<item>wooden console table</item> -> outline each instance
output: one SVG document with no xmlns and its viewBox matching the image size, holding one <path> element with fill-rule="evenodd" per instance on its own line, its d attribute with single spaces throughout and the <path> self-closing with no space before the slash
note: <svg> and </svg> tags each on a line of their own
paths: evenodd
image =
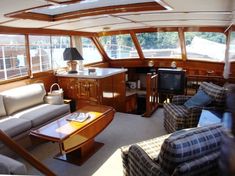
<svg viewBox="0 0 235 176">
<path fill-rule="evenodd" d="M 65 116 L 36 130 L 31 130 L 30 135 L 38 138 L 53 142 L 57 142 L 59 145 L 60 152 L 55 158 L 62 160 L 67 161 L 74 164 L 80 165 L 83 163 L 95 152 L 104 144 L 95 142 L 94 138 L 112 121 L 115 111 L 112 107 L 100 105 L 93 106 L 89 105 L 78 110 L 78 112 L 88 113 L 92 116 L 88 118 L 88 119 L 81 123 L 80 122 L 70 121 L 66 120 L 71 114 Z"/>
</svg>

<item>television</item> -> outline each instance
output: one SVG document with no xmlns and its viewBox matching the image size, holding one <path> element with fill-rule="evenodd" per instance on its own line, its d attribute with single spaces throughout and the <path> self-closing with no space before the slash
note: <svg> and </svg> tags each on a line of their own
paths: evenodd
<svg viewBox="0 0 235 176">
<path fill-rule="evenodd" d="M 158 92 L 160 93 L 177 94 L 184 94 L 185 84 L 185 71 L 184 71 L 181 69 L 175 69 L 159 68 L 158 71 Z"/>
</svg>

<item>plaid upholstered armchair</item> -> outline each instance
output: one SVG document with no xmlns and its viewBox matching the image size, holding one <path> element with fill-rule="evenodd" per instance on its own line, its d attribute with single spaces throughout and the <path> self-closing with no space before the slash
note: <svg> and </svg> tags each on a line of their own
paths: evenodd
<svg viewBox="0 0 235 176">
<path fill-rule="evenodd" d="M 163 105 L 164 109 L 164 126 L 167 132 L 170 133 L 174 132 L 174 131 L 186 128 L 196 127 L 197 126 L 202 109 L 215 110 L 222 110 L 224 109 L 225 101 L 225 91 L 224 87 L 219 86 L 212 83 L 204 82 L 203 81 L 198 90 L 202 90 L 208 96 L 213 100 L 209 105 L 205 106 L 196 106 L 188 108 L 189 107 L 185 106 L 185 102 L 193 96 L 178 95 L 174 96 L 171 103 L 167 103 Z"/>
<path fill-rule="evenodd" d="M 180 130 L 173 133 L 134 144 L 133 145 L 125 146 L 121 148 L 124 173 L 124 176 L 192 176 L 196 176 L 201 175 L 205 176 L 214 175 L 212 176 L 220 175 L 220 172 L 218 162 L 220 155 L 222 132 L 222 124 L 214 124 L 212 125 L 189 129 L 190 130 Z"/>
</svg>

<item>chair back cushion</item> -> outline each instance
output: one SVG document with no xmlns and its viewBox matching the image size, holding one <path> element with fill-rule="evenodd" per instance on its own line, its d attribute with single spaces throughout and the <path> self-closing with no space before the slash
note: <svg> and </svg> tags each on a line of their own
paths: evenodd
<svg viewBox="0 0 235 176">
<path fill-rule="evenodd" d="M 0 96 L 0 118 L 2 116 L 6 116 L 6 112 L 3 100 L 3 96 L 1 94 Z"/>
<path fill-rule="evenodd" d="M 46 92 L 43 84 L 41 83 L 34 83 L 36 84 L 32 84 L 24 86 L 19 87 L 5 91 L 1 93 L 3 96 L 5 106 L 7 114 L 10 115 L 18 111 L 44 102 L 44 97 L 46 94 Z"/>
<path fill-rule="evenodd" d="M 219 151 L 220 150 L 221 136 L 222 128 L 222 124 L 213 124 L 213 125 L 195 128 L 187 129 L 182 130 L 174 132 L 170 137 L 165 140 L 163 144 L 159 155 L 157 161 L 161 167 L 164 171 L 171 175 L 176 167 L 181 164 L 201 157 L 208 154 Z"/>
<path fill-rule="evenodd" d="M 214 84 L 213 83 L 203 82 L 200 86 L 199 90 L 200 89 L 201 89 L 208 95 L 214 99 L 213 104 L 216 106 L 224 106 L 225 104 L 225 99 L 226 93 L 225 88 Z"/>
</svg>

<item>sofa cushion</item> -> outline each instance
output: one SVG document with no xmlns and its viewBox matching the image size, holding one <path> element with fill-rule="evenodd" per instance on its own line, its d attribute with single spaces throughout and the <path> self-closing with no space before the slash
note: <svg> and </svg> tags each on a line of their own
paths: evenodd
<svg viewBox="0 0 235 176">
<path fill-rule="evenodd" d="M 6 116 L 5 106 L 4 105 L 3 101 L 3 97 L 4 96 L 0 95 L 0 118 L 2 116 Z"/>
<path fill-rule="evenodd" d="M 19 134 L 20 134 L 25 131 L 29 130 L 31 127 L 31 122 L 29 120 L 16 118 L 14 117 L 6 117 L 8 118 L 1 119 L 0 122 L 0 129 L 4 132 L 11 137 L 13 137 Z"/>
<path fill-rule="evenodd" d="M 26 120 L 31 121 L 32 127 L 35 127 L 42 124 L 57 118 L 69 112 L 70 112 L 70 108 L 68 104 L 59 105 L 41 104 L 36 106 L 19 112 L 15 114 L 13 114 L 13 117 L 15 117 Z"/>
<path fill-rule="evenodd" d="M 165 140 L 161 148 L 160 154 L 159 155 L 157 159 L 157 161 L 163 170 L 171 175 L 176 167 L 180 164 L 189 161 L 193 159 L 199 158 L 207 154 L 220 150 L 222 124 L 213 124 L 213 125 L 195 128 L 193 128 L 189 130 L 181 130 L 173 133 L 170 137 Z"/>
<path fill-rule="evenodd" d="M 46 95 L 46 92 L 43 84 L 41 83 L 35 83 L 37 84 L 32 84 L 24 86 L 19 87 L 5 91 L 1 93 L 3 96 L 5 106 L 7 114 L 9 115 L 13 114 L 13 113 L 21 110 L 38 104 L 43 103 L 44 96 Z"/>
<path fill-rule="evenodd" d="M 198 92 L 192 97 L 185 102 L 184 105 L 185 106 L 188 108 L 201 107 L 207 106 L 207 105 L 211 103 L 213 99 L 202 90 L 198 90 Z"/>
<path fill-rule="evenodd" d="M 0 165 L 1 163 L 3 167 L 4 165 L 4 170 L 2 167 L 0 170 L 0 174 L 5 174 L 22 175 L 26 175 L 27 173 L 27 171 L 25 165 L 18 161 L 8 157 L 0 154 Z M 3 173 L 3 172 L 7 172 L 8 173 Z"/>
</svg>

